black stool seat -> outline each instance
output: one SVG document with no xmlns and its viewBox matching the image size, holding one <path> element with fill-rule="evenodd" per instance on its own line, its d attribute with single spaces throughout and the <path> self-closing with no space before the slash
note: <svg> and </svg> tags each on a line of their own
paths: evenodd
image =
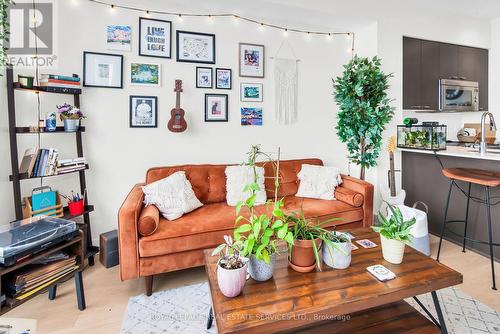
<svg viewBox="0 0 500 334">
<path fill-rule="evenodd" d="M 472 183 L 480 185 L 492 187 L 496 187 L 500 186 L 500 172 L 489 171 L 485 170 L 478 169 L 462 168 L 448 168 L 443 170 L 443 175 L 450 179 L 458 180 Z"/>
<path fill-rule="evenodd" d="M 437 258 L 438 262 L 443 238 L 446 229 L 446 225 L 452 223 L 464 223 L 464 228 L 463 239 L 463 247 L 462 251 L 465 252 L 466 240 L 473 242 L 487 244 L 489 247 L 492 278 L 493 284 L 492 289 L 497 291 L 495 278 L 493 246 L 500 246 L 499 244 L 492 241 L 493 236 L 491 221 L 491 213 L 490 188 L 500 186 L 500 172 L 477 169 L 463 168 L 446 168 L 442 170 L 444 176 L 450 179 L 450 186 L 446 206 L 444 220 L 442 227 L 439 244 Z M 469 207 L 471 196 L 471 188 L 472 184 L 478 185 L 484 187 L 486 191 L 486 200 L 473 199 L 486 205 L 487 213 L 488 235 L 488 241 L 480 241 L 467 237 L 467 228 L 469 211 Z M 448 220 L 448 212 L 452 190 L 454 185 L 461 190 L 456 181 L 460 181 L 468 183 L 468 190 L 466 195 L 467 201 L 465 216 L 465 220 Z M 458 234 L 450 230 L 451 233 Z M 466 192 L 462 190 L 463 194 Z"/>
</svg>

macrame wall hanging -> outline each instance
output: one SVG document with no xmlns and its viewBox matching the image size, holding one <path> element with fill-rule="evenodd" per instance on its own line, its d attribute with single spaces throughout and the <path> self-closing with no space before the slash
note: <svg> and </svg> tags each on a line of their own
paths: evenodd
<svg viewBox="0 0 500 334">
<path fill-rule="evenodd" d="M 290 125 L 296 122 L 298 118 L 298 111 L 297 107 L 298 103 L 298 63 L 301 61 L 296 56 L 291 44 L 285 39 L 281 44 L 274 57 L 270 58 L 274 60 L 275 92 L 275 110 L 277 122 L 281 124 Z M 281 50 L 285 43 L 288 45 L 294 58 L 284 58 L 279 56 Z"/>
</svg>

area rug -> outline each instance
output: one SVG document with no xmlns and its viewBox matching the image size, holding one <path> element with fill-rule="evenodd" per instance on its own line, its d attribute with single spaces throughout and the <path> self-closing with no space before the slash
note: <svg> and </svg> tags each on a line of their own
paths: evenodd
<svg viewBox="0 0 500 334">
<path fill-rule="evenodd" d="M 125 334 L 181 333 L 186 334 L 216 333 L 215 324 L 210 330 L 206 330 L 206 323 L 211 301 L 207 282 L 198 284 L 184 286 L 179 288 L 155 293 L 149 297 L 142 295 L 130 298 L 122 326 L 121 332 Z M 494 310 L 462 292 L 457 288 L 449 288 L 438 291 L 438 294 L 445 318 L 449 333 L 459 334 L 480 333 L 487 333 L 500 334 L 500 314 Z M 430 294 L 417 297 L 437 319 Z M 425 315 L 418 305 L 411 299 L 407 299 L 409 303 Z"/>
</svg>

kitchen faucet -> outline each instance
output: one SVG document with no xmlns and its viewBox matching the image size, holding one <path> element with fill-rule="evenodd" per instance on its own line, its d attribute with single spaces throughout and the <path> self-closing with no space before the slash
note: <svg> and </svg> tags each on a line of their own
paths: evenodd
<svg viewBox="0 0 500 334">
<path fill-rule="evenodd" d="M 497 130 L 496 123 L 494 117 L 491 112 L 485 112 L 482 114 L 481 119 L 481 139 L 479 151 L 480 155 L 483 156 L 485 155 L 487 151 L 486 136 L 486 132 L 485 125 L 487 115 L 489 117 L 490 125 L 490 130 L 494 130 L 495 131 Z"/>
</svg>

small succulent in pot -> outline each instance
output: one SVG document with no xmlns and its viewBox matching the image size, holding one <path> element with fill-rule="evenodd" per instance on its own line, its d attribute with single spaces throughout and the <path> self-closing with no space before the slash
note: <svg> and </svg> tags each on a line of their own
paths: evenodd
<svg viewBox="0 0 500 334">
<path fill-rule="evenodd" d="M 348 268 L 351 262 L 351 254 L 352 250 L 351 245 L 351 238 L 344 233 L 336 231 L 336 226 L 334 226 L 333 232 L 329 232 L 328 236 L 330 241 L 323 246 L 323 262 L 329 266 L 335 269 L 344 269 Z"/>
<path fill-rule="evenodd" d="M 241 244 L 239 241 L 233 242 L 233 239 L 229 236 L 224 236 L 225 243 L 220 245 L 213 250 L 212 256 L 220 255 L 220 259 L 218 260 L 217 275 L 218 285 L 220 290 L 225 296 L 230 298 L 238 296 L 241 292 L 246 282 L 247 265 L 248 259 L 241 256 L 240 254 L 241 248 Z"/>
<path fill-rule="evenodd" d="M 379 212 L 378 218 L 379 222 L 379 226 L 372 226 L 372 229 L 380 234 L 383 256 L 386 261 L 395 264 L 400 264 L 403 260 L 405 245 L 411 242 L 413 237 L 411 233 L 411 230 L 416 221 L 415 217 L 409 220 L 405 220 L 399 208 L 388 204 L 390 211 L 390 215 L 386 218 Z"/>
</svg>

